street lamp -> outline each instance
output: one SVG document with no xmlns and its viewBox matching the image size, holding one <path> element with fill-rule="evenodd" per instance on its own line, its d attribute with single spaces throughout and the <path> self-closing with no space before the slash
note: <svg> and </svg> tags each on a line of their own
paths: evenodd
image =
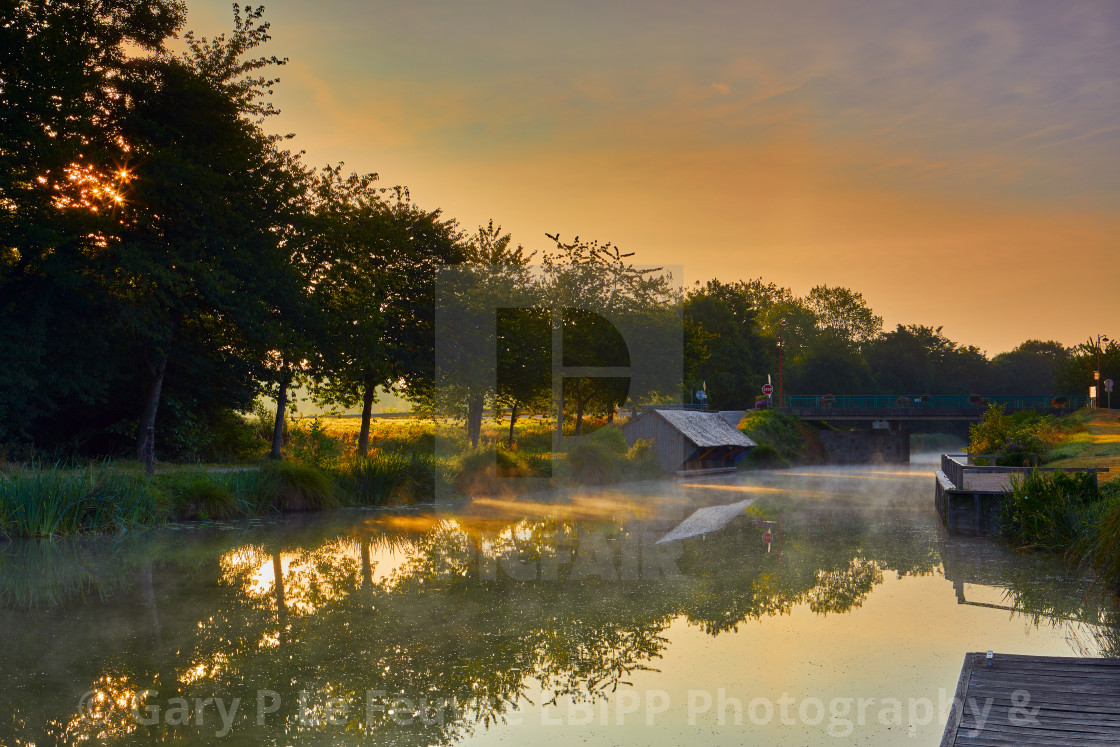
<svg viewBox="0 0 1120 747">
<path fill-rule="evenodd" d="M 1098 406 L 1101 383 L 1101 378 L 1100 374 L 1101 366 L 1101 351 L 1102 343 L 1106 344 L 1111 341 L 1105 336 L 1098 334 L 1096 339 L 1097 359 L 1097 365 L 1094 377 L 1094 387 L 1095 395 L 1093 404 L 1094 408 Z"/>
<path fill-rule="evenodd" d="M 783 401 L 782 397 L 783 391 L 782 382 L 783 384 L 782 368 L 783 364 L 783 347 L 782 332 L 784 327 L 787 326 L 787 322 L 784 318 L 779 321 L 778 338 L 779 360 L 779 408 L 781 408 Z"/>
</svg>

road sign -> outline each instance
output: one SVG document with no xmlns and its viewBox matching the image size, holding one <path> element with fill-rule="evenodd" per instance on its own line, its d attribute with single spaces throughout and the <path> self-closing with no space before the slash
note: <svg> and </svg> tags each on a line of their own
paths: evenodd
<svg viewBox="0 0 1120 747">
<path fill-rule="evenodd" d="M 771 532 L 768 529 L 763 535 L 763 540 L 766 544 L 770 544 L 772 542 L 773 536 Z"/>
<path fill-rule="evenodd" d="M 1111 393 L 1113 390 L 1114 383 L 1112 379 L 1107 379 L 1103 382 L 1104 384 L 1104 389 L 1106 393 Z"/>
<path fill-rule="evenodd" d="M 769 396 L 773 394 L 774 388 L 771 384 L 767 383 L 768 384 L 763 385 L 762 390 L 763 394 Z"/>
</svg>

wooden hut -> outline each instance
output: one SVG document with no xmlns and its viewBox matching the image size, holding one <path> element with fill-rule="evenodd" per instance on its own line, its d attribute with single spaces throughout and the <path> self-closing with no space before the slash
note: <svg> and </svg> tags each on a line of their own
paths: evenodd
<svg viewBox="0 0 1120 747">
<path fill-rule="evenodd" d="M 756 444 L 729 423 L 717 412 L 656 408 L 646 410 L 621 426 L 629 446 L 640 440 L 652 440 L 663 470 L 681 475 L 708 474 L 735 470 L 738 463 Z"/>
</svg>

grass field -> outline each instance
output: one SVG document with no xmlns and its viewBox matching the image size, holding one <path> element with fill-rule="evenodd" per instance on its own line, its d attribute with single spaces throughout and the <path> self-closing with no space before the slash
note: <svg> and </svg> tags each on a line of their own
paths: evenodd
<svg viewBox="0 0 1120 747">
<path fill-rule="evenodd" d="M 1045 455 L 1046 466 L 1069 467 L 1110 467 L 1110 472 L 1101 474 L 1099 478 L 1102 483 L 1120 479 L 1120 410 L 1107 410 L 1100 409 L 1082 411 L 1074 416 L 1078 428 L 1065 434 L 1057 445 Z"/>
</svg>

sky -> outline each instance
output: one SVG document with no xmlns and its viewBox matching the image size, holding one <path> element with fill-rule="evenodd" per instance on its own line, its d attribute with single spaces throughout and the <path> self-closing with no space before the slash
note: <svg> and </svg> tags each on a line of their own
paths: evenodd
<svg viewBox="0 0 1120 747">
<path fill-rule="evenodd" d="M 1107 1 L 735 2 L 639 0 L 492 0 L 454 1 L 273 0 L 265 6 L 273 37 L 265 52 L 288 58 L 273 100 L 282 111 L 267 126 L 296 136 L 291 143 L 313 166 L 344 161 L 348 170 L 378 173 L 385 186 L 404 184 L 421 206 L 441 208 L 469 231 L 493 219 L 529 249 L 550 249 L 545 232 L 613 242 L 643 263 L 683 267 L 684 282 L 763 278 L 805 295 L 815 284 L 840 285 L 859 291 L 891 330 L 896 323 L 943 326 L 945 335 L 995 355 L 1029 339 L 1055 339 L 1072 346 L 1100 333 L 1120 338 L 1120 5 Z M 233 27 L 228 0 L 189 0 L 188 28 L 209 37 Z"/>
</svg>

